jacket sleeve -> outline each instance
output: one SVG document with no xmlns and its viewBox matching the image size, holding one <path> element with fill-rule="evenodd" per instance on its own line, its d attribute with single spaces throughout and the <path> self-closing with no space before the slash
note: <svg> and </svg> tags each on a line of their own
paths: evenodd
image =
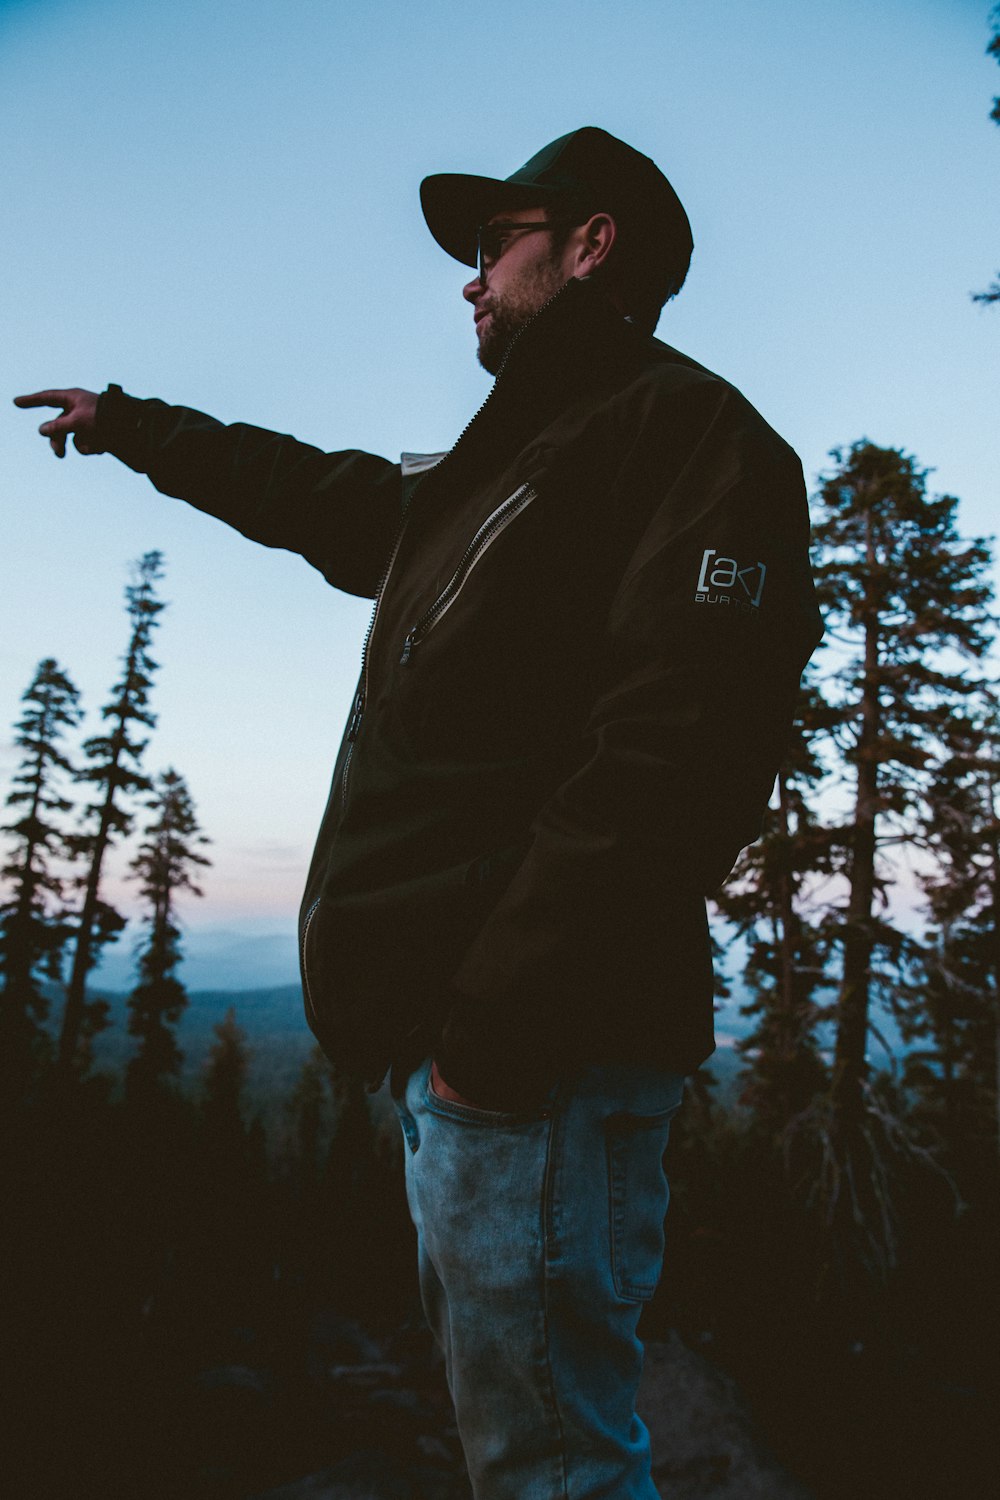
<svg viewBox="0 0 1000 1500">
<path fill-rule="evenodd" d="M 704 899 L 725 880 L 741 848 L 757 837 L 792 719 L 800 672 L 822 634 L 808 560 L 808 517 L 800 464 L 795 456 L 734 394 L 735 417 L 721 418 L 656 507 L 618 585 L 605 625 L 597 691 L 572 773 L 538 812 L 527 853 L 455 975 L 451 1008 L 435 1055 L 449 1085 L 485 1107 L 509 1108 L 536 1098 L 585 1043 L 587 1056 L 643 1055 L 670 1057 L 677 1072 L 692 1071 L 711 1050 L 711 967 Z M 623 1040 L 622 1031 L 638 1024 L 639 1034 Z"/>
<path fill-rule="evenodd" d="M 399 465 L 356 450 L 329 454 L 287 436 L 245 424 L 227 425 L 195 410 L 132 397 L 113 384 L 98 399 L 96 445 L 150 478 L 155 487 L 227 522 L 253 541 L 299 553 L 337 587 L 354 594 L 373 597 L 400 518 L 401 473 Z"/>
</svg>

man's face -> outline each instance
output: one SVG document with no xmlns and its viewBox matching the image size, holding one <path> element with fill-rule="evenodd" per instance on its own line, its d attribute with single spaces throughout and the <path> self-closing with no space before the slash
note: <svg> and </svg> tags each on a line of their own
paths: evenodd
<svg viewBox="0 0 1000 1500">
<path fill-rule="evenodd" d="M 497 256 L 485 267 L 485 285 L 478 275 L 463 288 L 463 296 L 474 306 L 479 362 L 491 374 L 496 375 L 511 339 L 531 316 L 571 278 L 572 247 L 564 243 L 564 232 L 528 229 L 522 232 L 514 230 L 500 241 Z M 532 208 L 520 210 L 508 210 L 492 216 L 488 223 L 537 223 L 551 217 L 545 209 Z"/>
</svg>

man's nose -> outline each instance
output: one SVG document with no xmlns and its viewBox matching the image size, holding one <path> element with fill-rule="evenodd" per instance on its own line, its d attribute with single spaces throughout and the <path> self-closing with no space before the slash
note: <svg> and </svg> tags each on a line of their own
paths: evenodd
<svg viewBox="0 0 1000 1500">
<path fill-rule="evenodd" d="M 485 289 L 485 285 L 477 273 L 476 277 L 465 285 L 462 290 L 462 294 L 463 298 L 471 303 L 475 303 L 476 299 L 484 293 Z"/>
</svg>

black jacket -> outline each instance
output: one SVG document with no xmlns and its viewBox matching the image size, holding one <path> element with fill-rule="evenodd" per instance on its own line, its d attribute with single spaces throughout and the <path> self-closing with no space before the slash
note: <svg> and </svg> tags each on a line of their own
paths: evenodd
<svg viewBox="0 0 1000 1500">
<path fill-rule="evenodd" d="M 223 518 L 253 540 L 298 551 L 340 589 L 377 598 L 354 702 L 306 886 L 301 925 L 302 975 L 308 1021 L 333 1061 L 377 1084 L 391 1061 L 434 1053 L 448 1083 L 480 1104 L 512 1107 L 537 1097 L 558 1071 L 591 1061 L 640 1061 L 689 1072 L 712 1051 L 712 984 L 705 897 L 722 884 L 741 848 L 757 836 L 791 719 L 798 678 L 821 633 L 808 562 L 808 516 L 797 457 L 731 385 L 625 322 L 589 283 L 571 281 L 517 337 L 485 406 L 442 460 L 396 464 L 359 452 L 327 454 L 285 436 L 124 395 L 114 386 L 99 401 L 98 442 L 163 489 Z"/>
</svg>

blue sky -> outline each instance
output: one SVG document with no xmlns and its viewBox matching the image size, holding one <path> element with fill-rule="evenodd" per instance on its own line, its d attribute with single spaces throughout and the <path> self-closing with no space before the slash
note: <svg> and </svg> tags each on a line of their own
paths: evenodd
<svg viewBox="0 0 1000 1500">
<path fill-rule="evenodd" d="M 967 531 L 994 530 L 1000 454 L 1000 315 L 968 300 L 1000 268 L 1000 131 L 987 119 L 1000 71 L 985 55 L 989 6 L 964 0 L 831 0 L 822 6 L 788 0 L 665 0 L 398 4 L 297 0 L 155 6 L 143 0 L 0 0 L 0 122 L 5 142 L 0 310 L 7 395 L 44 386 L 108 384 L 287 431 L 330 449 L 355 446 L 386 454 L 447 448 L 488 391 L 460 290 L 467 275 L 429 239 L 418 209 L 417 184 L 431 170 L 472 170 L 505 176 L 547 141 L 583 123 L 601 124 L 655 157 L 690 211 L 697 249 L 687 287 L 662 318 L 658 335 L 731 378 L 801 454 L 811 487 L 831 447 L 862 437 L 905 447 L 934 470 L 932 487 L 959 495 Z M 289 975 L 295 907 L 353 683 L 369 607 L 336 595 L 300 560 L 252 546 L 106 458 L 56 462 L 34 431 L 38 419 L 0 402 L 4 547 L 0 596 L 0 794 L 14 765 L 9 726 L 38 658 L 55 654 L 81 687 L 93 729 L 124 642 L 121 592 L 129 559 L 158 546 L 168 561 L 150 770 L 172 764 L 186 775 L 213 846 L 204 902 L 189 906 L 192 981 L 223 984 L 242 936 L 253 934 L 262 983 Z"/>
</svg>

